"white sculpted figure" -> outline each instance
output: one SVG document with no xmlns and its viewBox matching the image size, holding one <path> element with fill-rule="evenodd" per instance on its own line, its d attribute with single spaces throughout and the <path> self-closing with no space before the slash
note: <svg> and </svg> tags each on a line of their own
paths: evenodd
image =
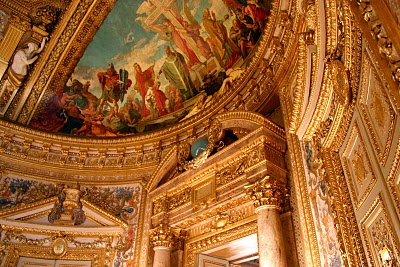
<svg viewBox="0 0 400 267">
<path fill-rule="evenodd" d="M 9 75 L 13 84 L 17 87 L 21 86 L 24 79 L 28 73 L 28 69 L 29 65 L 33 64 L 38 58 L 38 54 L 43 50 L 45 43 L 48 39 L 47 37 L 44 37 L 40 46 L 34 43 L 28 43 L 26 48 L 20 50 L 16 53 L 14 57 L 13 62 L 9 71 Z"/>
</svg>

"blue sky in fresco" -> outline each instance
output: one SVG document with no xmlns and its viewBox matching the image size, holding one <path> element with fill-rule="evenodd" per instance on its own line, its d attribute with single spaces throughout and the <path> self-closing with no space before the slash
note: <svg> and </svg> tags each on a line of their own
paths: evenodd
<svg viewBox="0 0 400 267">
<path fill-rule="evenodd" d="M 155 68 L 155 73 L 158 73 L 164 61 L 165 57 L 164 46 L 167 42 L 160 38 L 159 34 L 151 30 L 147 31 L 143 28 L 141 22 L 135 19 L 140 16 L 147 17 L 147 14 L 137 14 L 137 11 L 144 1 L 128 0 L 119 0 L 116 4 L 103 23 L 72 74 L 72 78 L 80 80 L 81 82 L 90 81 L 91 85 L 90 91 L 99 97 L 101 93 L 100 85 L 97 79 L 97 72 L 106 71 L 108 65 L 111 61 L 116 69 L 125 68 L 129 73 L 129 78 L 135 83 L 133 63 L 137 62 L 141 65 L 143 70 L 147 68 L 156 62 Z M 221 19 L 228 12 L 222 0 L 186 0 L 189 9 L 194 17 L 201 26 L 202 23 L 203 11 L 206 7 L 215 12 L 217 19 Z M 180 12 L 182 10 L 182 0 L 177 0 L 176 3 Z M 163 84 L 167 84 L 167 82 L 162 74 L 160 80 Z M 227 21 L 227 26 L 231 25 L 231 21 Z M 203 28 L 202 35 L 207 35 Z M 158 23 L 161 23 L 163 18 L 160 18 Z M 183 16 L 183 11 L 179 13 Z"/>
<path fill-rule="evenodd" d="M 150 39 L 157 33 L 153 32 L 146 32 L 142 27 L 140 21 L 134 21 L 137 16 L 136 12 L 143 1 L 125 0 L 119 0 L 116 4 L 97 33 L 93 40 L 89 46 L 79 64 L 79 66 L 103 67 L 107 67 L 107 63 L 111 61 L 112 58 L 118 54 L 122 54 L 130 52 L 133 45 L 139 40 L 143 38 Z"/>
<path fill-rule="evenodd" d="M 88 66 L 96 68 L 101 67 L 106 68 L 109 62 L 112 62 L 116 65 L 124 64 L 129 62 L 123 62 L 115 63 L 112 59 L 119 54 L 123 54 L 128 53 L 137 46 L 144 45 L 139 41 L 145 39 L 150 40 L 158 34 L 153 31 L 147 31 L 143 29 L 140 21 L 134 21 L 140 15 L 136 13 L 143 1 L 127 0 L 119 0 L 102 25 L 77 66 Z M 198 0 L 187 2 L 190 9 L 196 20 L 201 24 L 202 16 L 202 11 L 204 8 L 214 6 L 214 10 L 219 11 L 224 9 L 222 1 L 214 0 L 214 5 L 209 3 L 213 1 L 204 1 Z M 159 53 L 154 55 L 150 55 L 154 61 L 163 56 L 163 50 L 161 46 Z M 182 10 L 182 2 L 178 1 L 179 10 Z M 216 5 L 215 2 L 222 2 Z"/>
</svg>

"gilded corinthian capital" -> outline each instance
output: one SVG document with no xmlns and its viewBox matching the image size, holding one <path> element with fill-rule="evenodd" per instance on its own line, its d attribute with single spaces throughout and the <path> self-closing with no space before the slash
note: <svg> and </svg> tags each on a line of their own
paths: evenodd
<svg viewBox="0 0 400 267">
<path fill-rule="evenodd" d="M 257 181 L 253 184 L 245 186 L 246 194 L 252 198 L 255 209 L 256 208 L 266 205 L 276 206 L 280 208 L 282 203 L 283 203 L 287 193 L 287 189 L 275 180 L 269 176 L 266 177 L 259 181 Z"/>
<path fill-rule="evenodd" d="M 159 247 L 159 246 L 172 248 L 173 247 L 175 238 L 173 229 L 166 224 L 162 223 L 160 225 L 153 229 L 152 228 L 151 235 L 151 241 L 153 246 L 155 247 Z"/>
</svg>

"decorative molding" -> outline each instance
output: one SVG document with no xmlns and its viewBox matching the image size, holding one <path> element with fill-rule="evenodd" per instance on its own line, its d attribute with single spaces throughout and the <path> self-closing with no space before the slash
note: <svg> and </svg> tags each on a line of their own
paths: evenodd
<svg viewBox="0 0 400 267">
<path fill-rule="evenodd" d="M 369 132 L 373 144 L 379 158 L 380 165 L 385 166 L 392 143 L 396 119 L 397 115 L 386 92 L 389 91 L 385 84 L 380 81 L 380 76 L 377 72 L 367 50 L 364 50 L 363 56 L 362 77 L 361 83 L 359 105 L 361 113 Z M 379 98 L 376 97 L 377 94 Z"/>
<path fill-rule="evenodd" d="M 188 238 L 185 248 L 184 255 L 186 256 L 185 259 L 184 266 L 191 267 L 197 266 L 196 263 L 196 254 L 209 249 L 217 247 L 229 242 L 252 234 L 257 233 L 257 221 L 253 221 L 246 224 L 238 226 L 229 230 L 217 233 L 211 236 L 200 240 L 192 241 Z"/>
<path fill-rule="evenodd" d="M 353 201 L 357 210 L 360 209 L 377 182 L 377 179 L 374 173 L 365 144 L 358 125 L 357 121 L 355 121 L 351 129 L 348 141 L 345 146 L 345 148 L 341 156 L 342 157 L 343 167 L 348 183 Z"/>
</svg>

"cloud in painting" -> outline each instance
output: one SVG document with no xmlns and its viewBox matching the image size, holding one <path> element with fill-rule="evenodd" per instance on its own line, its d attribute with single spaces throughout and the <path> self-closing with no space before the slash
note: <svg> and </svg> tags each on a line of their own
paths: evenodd
<svg viewBox="0 0 400 267">
<path fill-rule="evenodd" d="M 157 34 L 151 40 L 141 47 L 136 48 L 127 53 L 118 55 L 111 60 L 117 62 L 118 62 L 118 68 L 122 68 L 126 69 L 130 73 L 134 73 L 133 63 L 138 62 L 142 65 L 143 69 L 153 64 L 154 62 L 154 57 L 160 50 L 165 41 L 161 40 Z M 144 42 L 145 40 L 140 41 Z"/>
<path fill-rule="evenodd" d="M 74 72 L 71 76 L 72 79 L 76 79 L 85 84 L 88 80 L 89 81 L 91 85 L 89 89 L 89 91 L 98 97 L 100 97 L 102 92 L 101 91 L 101 87 L 99 82 L 97 79 L 97 73 L 106 71 L 108 66 L 107 65 L 103 68 L 99 67 L 99 68 L 90 67 L 86 66 L 77 66 Z M 68 85 L 70 81 L 66 84 Z"/>
<path fill-rule="evenodd" d="M 130 31 L 126 37 L 125 36 L 124 43 L 127 44 L 132 43 L 135 39 L 136 38 L 132 35 L 134 34 L 131 30 L 131 33 Z"/>
<path fill-rule="evenodd" d="M 147 38 L 142 38 L 134 44 L 133 48 L 138 48 L 144 44 L 145 42 L 146 44 Z"/>
</svg>

